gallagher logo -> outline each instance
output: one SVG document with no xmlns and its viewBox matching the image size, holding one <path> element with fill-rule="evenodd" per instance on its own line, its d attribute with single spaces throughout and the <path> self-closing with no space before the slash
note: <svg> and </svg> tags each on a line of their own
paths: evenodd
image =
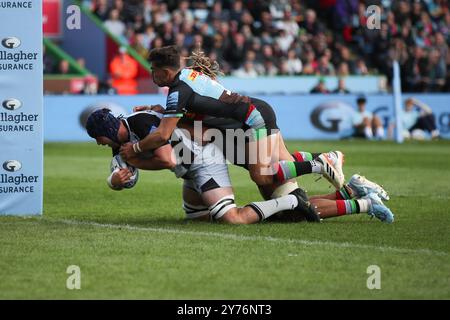
<svg viewBox="0 0 450 320">
<path fill-rule="evenodd" d="M 331 133 L 341 133 L 345 131 L 352 130 L 353 127 L 352 120 L 353 115 L 355 112 L 351 106 L 344 102 L 340 101 L 327 101 L 322 103 L 313 110 L 310 115 L 310 119 L 312 124 L 318 129 L 324 132 Z"/>
<path fill-rule="evenodd" d="M 2 105 L 6 110 L 13 111 L 19 109 L 22 105 L 21 101 L 18 100 L 13 98 L 11 98 L 4 101 L 3 101 Z"/>
<path fill-rule="evenodd" d="M 18 38 L 14 37 L 7 37 L 1 41 L 2 46 L 8 49 L 12 49 L 16 48 L 20 46 L 21 42 Z"/>
<path fill-rule="evenodd" d="M 15 172 L 19 171 L 22 167 L 21 163 L 19 161 L 15 160 L 8 160 L 3 163 L 3 169 L 9 172 Z"/>
</svg>

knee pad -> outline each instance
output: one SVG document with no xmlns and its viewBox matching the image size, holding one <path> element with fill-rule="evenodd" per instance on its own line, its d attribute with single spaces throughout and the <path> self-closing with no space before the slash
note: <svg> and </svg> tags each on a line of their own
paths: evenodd
<svg viewBox="0 0 450 320">
<path fill-rule="evenodd" d="M 234 195 L 229 195 L 224 197 L 219 200 L 213 205 L 209 207 L 209 212 L 212 218 L 212 219 L 217 220 L 221 218 L 224 215 L 231 209 L 236 207 L 235 201 L 234 199 Z"/>
<path fill-rule="evenodd" d="M 183 211 L 184 209 L 186 215 L 185 218 L 189 220 L 195 219 L 209 214 L 209 208 L 203 205 L 192 205 L 185 202 L 183 204 Z"/>
</svg>

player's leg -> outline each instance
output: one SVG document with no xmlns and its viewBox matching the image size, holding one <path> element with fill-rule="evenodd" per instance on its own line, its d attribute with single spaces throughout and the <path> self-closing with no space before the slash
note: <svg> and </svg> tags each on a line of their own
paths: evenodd
<svg viewBox="0 0 450 320">
<path fill-rule="evenodd" d="M 251 179 L 259 186 L 271 185 L 274 183 L 272 167 L 273 157 L 279 158 L 278 150 L 278 139 L 276 134 L 260 137 L 255 132 L 254 140 L 250 141 L 246 144 L 246 154 L 248 157 L 248 168 Z M 261 131 L 266 131 L 266 129 L 261 129 Z"/>
<path fill-rule="evenodd" d="M 250 142 L 247 143 L 246 154 L 248 158 L 248 167 L 251 178 L 258 186 L 265 186 L 291 179 L 303 174 L 316 172 L 321 173 L 338 189 L 343 186 L 344 178 L 341 170 L 341 173 L 333 166 L 332 161 L 327 154 L 320 155 L 317 161 L 313 160 L 306 163 L 295 161 L 293 157 L 287 149 L 276 122 L 276 116 L 272 108 L 269 104 L 262 100 L 252 98 L 252 103 L 249 108 L 245 123 L 251 129 Z M 339 153 L 338 157 L 343 154 Z"/>
<path fill-rule="evenodd" d="M 192 180 L 186 179 L 185 178 L 182 191 L 183 203 L 183 209 L 185 212 L 185 220 L 205 221 L 210 221 L 209 209 L 207 205 L 205 205 L 200 193 L 196 192 L 195 186 Z"/>
<path fill-rule="evenodd" d="M 317 199 L 340 200 L 348 200 L 356 198 L 361 198 L 370 194 L 371 193 L 375 193 L 383 200 L 388 201 L 390 198 L 388 192 L 380 185 L 358 174 L 354 174 L 351 178 L 347 184 L 346 184 L 340 189 L 335 192 L 329 194 L 323 195 L 315 195 L 310 197 L 310 199 Z"/>
<path fill-rule="evenodd" d="M 275 173 L 274 180 L 279 181 L 283 181 L 287 179 L 290 179 L 307 174 L 314 173 L 320 174 L 324 177 L 337 189 L 339 189 L 343 186 L 345 179 L 342 168 L 344 161 L 344 154 L 339 151 L 331 151 L 331 152 L 319 154 L 317 157 L 311 160 L 303 161 L 286 161 L 282 160 L 275 164 L 274 169 Z M 300 158 L 299 154 L 296 156 Z"/>
<path fill-rule="evenodd" d="M 258 186 L 264 186 L 274 184 L 274 179 L 273 164 L 281 160 L 293 161 L 292 155 L 287 150 L 282 140 L 281 134 L 276 122 L 276 116 L 271 106 L 263 100 L 252 98 L 252 103 L 249 108 L 245 123 L 250 129 L 250 140 L 246 146 L 246 156 L 248 163 L 248 167 L 251 178 Z"/>
<path fill-rule="evenodd" d="M 311 199 L 312 206 L 315 206 L 317 211 L 322 219 L 354 214 L 365 213 L 373 217 L 376 217 L 380 220 L 387 223 L 392 223 L 394 220 L 394 216 L 390 209 L 383 203 L 376 193 L 370 193 L 370 194 L 359 199 L 341 200 L 317 199 L 318 198 Z"/>
<path fill-rule="evenodd" d="M 362 176 L 355 174 L 343 188 L 333 193 L 326 195 L 318 195 L 310 197 L 311 204 L 316 207 L 317 212 L 319 212 L 322 219 L 341 216 L 351 214 L 366 213 L 379 219 L 384 222 L 390 223 L 394 221 L 394 216 L 391 211 L 381 200 L 390 200 L 388 193 L 378 184 L 369 180 Z"/>
<path fill-rule="evenodd" d="M 313 160 L 319 157 L 322 153 L 311 153 L 313 152 L 295 150 L 292 154 L 291 154 L 295 161 L 300 162 L 304 162 Z"/>
<path fill-rule="evenodd" d="M 344 175 L 342 171 L 342 167 L 344 159 L 343 153 L 339 151 L 335 151 L 327 153 L 319 154 L 315 160 L 305 161 L 295 161 L 293 157 L 289 152 L 286 147 L 280 132 L 276 132 L 270 135 L 262 137 L 257 135 L 257 139 L 248 143 L 246 152 L 249 157 L 249 161 L 248 168 L 252 179 L 259 187 L 275 184 L 279 184 L 285 181 L 305 174 L 316 173 L 321 174 L 338 189 L 341 188 L 344 182 Z"/>
<path fill-rule="evenodd" d="M 294 195 L 288 195 L 272 200 L 257 202 L 253 202 L 242 208 L 237 208 L 226 164 L 203 164 L 198 166 L 194 165 L 190 170 L 193 177 L 192 182 L 193 186 L 190 188 L 184 188 L 184 198 L 189 198 L 188 206 L 185 200 L 185 206 L 192 210 L 197 210 L 204 213 L 206 207 L 212 220 L 234 224 L 250 224 L 259 222 L 268 218 L 276 213 L 286 210 L 296 209 L 299 205 L 300 200 Z M 192 196 L 197 194 L 201 194 L 201 200 Z"/>
<path fill-rule="evenodd" d="M 210 190 L 202 194 L 202 198 L 205 204 L 209 205 L 211 219 L 220 222 L 234 224 L 251 224 L 260 222 L 281 211 L 294 209 L 298 204 L 297 198 L 293 195 L 284 196 L 275 200 L 262 201 L 258 202 L 253 202 L 241 208 L 237 207 L 234 201 L 234 195 L 231 187 L 225 188 L 218 188 Z"/>
<path fill-rule="evenodd" d="M 298 211 L 305 205 L 305 200 L 300 196 L 296 190 L 292 193 L 273 200 L 257 202 L 253 202 L 243 208 L 237 208 L 235 201 L 227 166 L 224 160 L 222 152 L 213 144 L 209 144 L 202 148 L 202 158 L 200 162 L 196 161 L 191 165 L 188 173 L 192 178 L 195 190 L 200 193 L 204 204 L 208 207 L 211 218 L 218 221 L 236 224 L 247 224 L 259 222 L 281 211 L 294 209 Z"/>
</svg>

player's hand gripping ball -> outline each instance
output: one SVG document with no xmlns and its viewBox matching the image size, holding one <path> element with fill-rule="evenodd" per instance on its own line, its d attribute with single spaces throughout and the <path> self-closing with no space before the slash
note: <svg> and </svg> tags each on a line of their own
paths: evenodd
<svg viewBox="0 0 450 320">
<path fill-rule="evenodd" d="M 117 171 L 122 168 L 128 169 L 131 172 L 132 176 L 131 176 L 129 181 L 122 186 L 125 188 L 131 188 L 135 186 L 138 180 L 139 174 L 139 170 L 135 167 L 130 165 L 122 159 L 120 155 L 116 155 L 112 158 L 110 166 L 111 173 L 113 173 L 116 169 Z"/>
</svg>

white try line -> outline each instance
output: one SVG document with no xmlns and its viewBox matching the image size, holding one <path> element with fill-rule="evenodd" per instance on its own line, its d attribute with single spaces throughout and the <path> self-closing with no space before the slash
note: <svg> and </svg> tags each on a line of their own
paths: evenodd
<svg viewBox="0 0 450 320">
<path fill-rule="evenodd" d="M 110 229 L 135 231 L 167 234 L 184 235 L 203 237 L 219 238 L 237 241 L 264 241 L 281 243 L 296 244 L 307 246 L 320 246 L 342 248 L 369 249 L 384 252 L 392 252 L 410 254 L 423 254 L 445 256 L 449 254 L 445 252 L 426 249 L 413 249 L 383 246 L 375 246 L 351 243 L 347 242 L 339 242 L 312 240 L 293 239 L 272 237 L 268 236 L 250 236 L 227 233 L 196 231 L 188 231 L 180 229 L 170 228 L 141 227 L 137 226 L 116 224 L 106 224 L 89 221 L 85 221 L 61 219 L 50 219 L 41 221 L 61 223 L 70 225 L 87 226 Z"/>
</svg>

